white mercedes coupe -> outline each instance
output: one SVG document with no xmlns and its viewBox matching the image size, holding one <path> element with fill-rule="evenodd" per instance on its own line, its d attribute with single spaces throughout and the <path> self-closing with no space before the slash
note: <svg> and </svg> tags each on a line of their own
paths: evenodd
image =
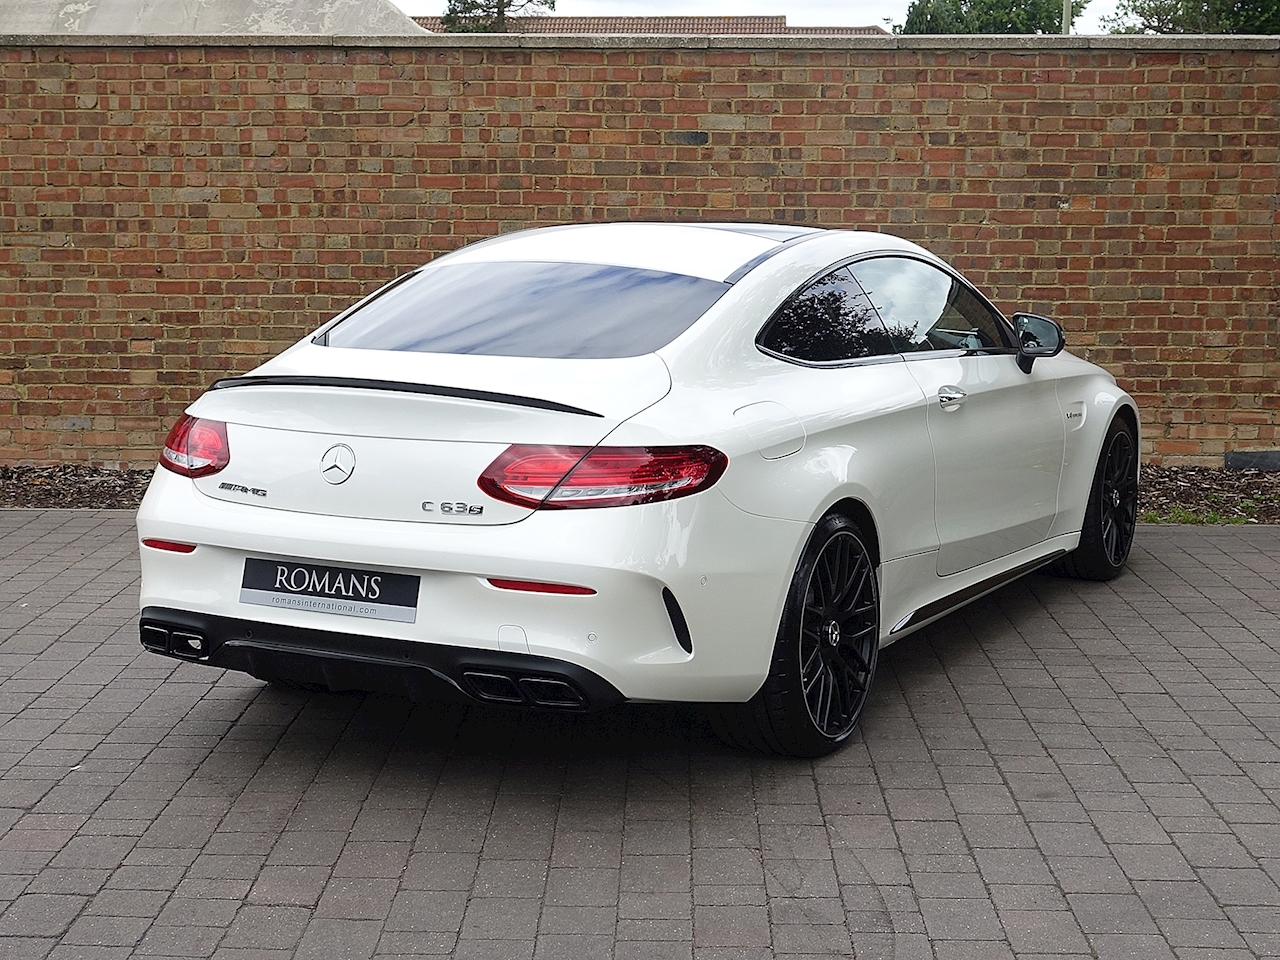
<svg viewBox="0 0 1280 960">
<path fill-rule="evenodd" d="M 577 711 L 605 709 L 624 700 L 706 702 L 716 730 L 731 743 L 797 756 L 823 755 L 850 737 L 870 693 L 880 648 L 1038 567 L 1094 580 L 1115 577 L 1126 562 L 1136 521 L 1139 425 L 1135 403 L 1103 369 L 1063 352 L 1063 331 L 1052 319 L 1020 312 L 1008 319 L 949 265 L 914 244 L 885 234 L 767 224 L 612 223 L 533 229 L 469 245 L 394 280 L 250 374 L 217 381 L 173 427 L 137 519 L 142 561 L 140 640 L 150 651 L 296 685 Z"/>
</svg>

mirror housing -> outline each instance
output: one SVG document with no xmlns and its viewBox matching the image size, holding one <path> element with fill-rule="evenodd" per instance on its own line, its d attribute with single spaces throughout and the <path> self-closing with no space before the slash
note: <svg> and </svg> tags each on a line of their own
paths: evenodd
<svg viewBox="0 0 1280 960">
<path fill-rule="evenodd" d="M 1051 318 L 1029 313 L 1020 312 L 1013 315 L 1012 322 L 1018 341 L 1017 363 L 1022 372 L 1030 374 L 1035 358 L 1056 356 L 1065 347 L 1065 338 L 1062 328 Z"/>
</svg>

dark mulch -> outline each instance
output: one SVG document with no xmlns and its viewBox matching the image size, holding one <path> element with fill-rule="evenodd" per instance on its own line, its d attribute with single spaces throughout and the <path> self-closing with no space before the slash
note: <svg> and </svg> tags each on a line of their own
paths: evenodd
<svg viewBox="0 0 1280 960">
<path fill-rule="evenodd" d="M 121 471 L 69 464 L 54 466 L 0 466 L 0 507 L 59 508 L 133 509 L 139 505 L 153 471 L 149 469 Z"/>
<path fill-rule="evenodd" d="M 1212 523 L 1280 523 L 1280 472 L 1248 471 L 1228 471 L 1220 468 L 1143 466 L 1140 494 L 1140 519 L 1146 522 Z M 53 507 L 108 508 L 136 509 L 153 471 L 149 470 L 120 471 L 76 465 L 46 466 L 0 466 L 0 507 L 48 508 Z"/>
<path fill-rule="evenodd" d="M 1148 466 L 1142 468 L 1139 499 L 1139 519 L 1145 522 L 1203 523 L 1280 523 L 1280 472 L 1185 466 L 1177 467 Z"/>
</svg>

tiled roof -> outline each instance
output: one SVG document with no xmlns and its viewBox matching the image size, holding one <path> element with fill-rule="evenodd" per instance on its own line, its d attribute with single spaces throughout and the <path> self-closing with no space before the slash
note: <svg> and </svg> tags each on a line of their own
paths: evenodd
<svg viewBox="0 0 1280 960">
<path fill-rule="evenodd" d="M 204 35 L 271 36 L 423 36 L 423 31 L 390 0 L 0 0 L 0 34 L 21 35 L 199 36 Z"/>
<path fill-rule="evenodd" d="M 787 26 L 786 16 L 540 16 L 536 17 L 509 17 L 507 21 L 509 33 L 586 35 L 592 34 L 695 35 L 803 35 L 826 36 L 872 36 L 885 35 L 889 32 L 878 26 Z M 434 33 L 443 31 L 440 17 L 414 17 L 415 22 Z"/>
</svg>

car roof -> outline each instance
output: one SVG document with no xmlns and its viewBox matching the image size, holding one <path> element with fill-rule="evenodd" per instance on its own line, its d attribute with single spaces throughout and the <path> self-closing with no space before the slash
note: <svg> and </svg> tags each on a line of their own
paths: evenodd
<svg viewBox="0 0 1280 960">
<path fill-rule="evenodd" d="M 842 234 L 851 240 L 851 252 L 884 246 L 885 235 L 870 232 L 836 231 L 790 224 L 613 222 L 538 228 L 521 231 L 466 246 L 433 262 L 454 264 L 514 261 L 560 262 L 601 264 L 687 275 L 718 281 L 737 280 L 749 268 L 790 244 L 823 235 Z"/>
</svg>

